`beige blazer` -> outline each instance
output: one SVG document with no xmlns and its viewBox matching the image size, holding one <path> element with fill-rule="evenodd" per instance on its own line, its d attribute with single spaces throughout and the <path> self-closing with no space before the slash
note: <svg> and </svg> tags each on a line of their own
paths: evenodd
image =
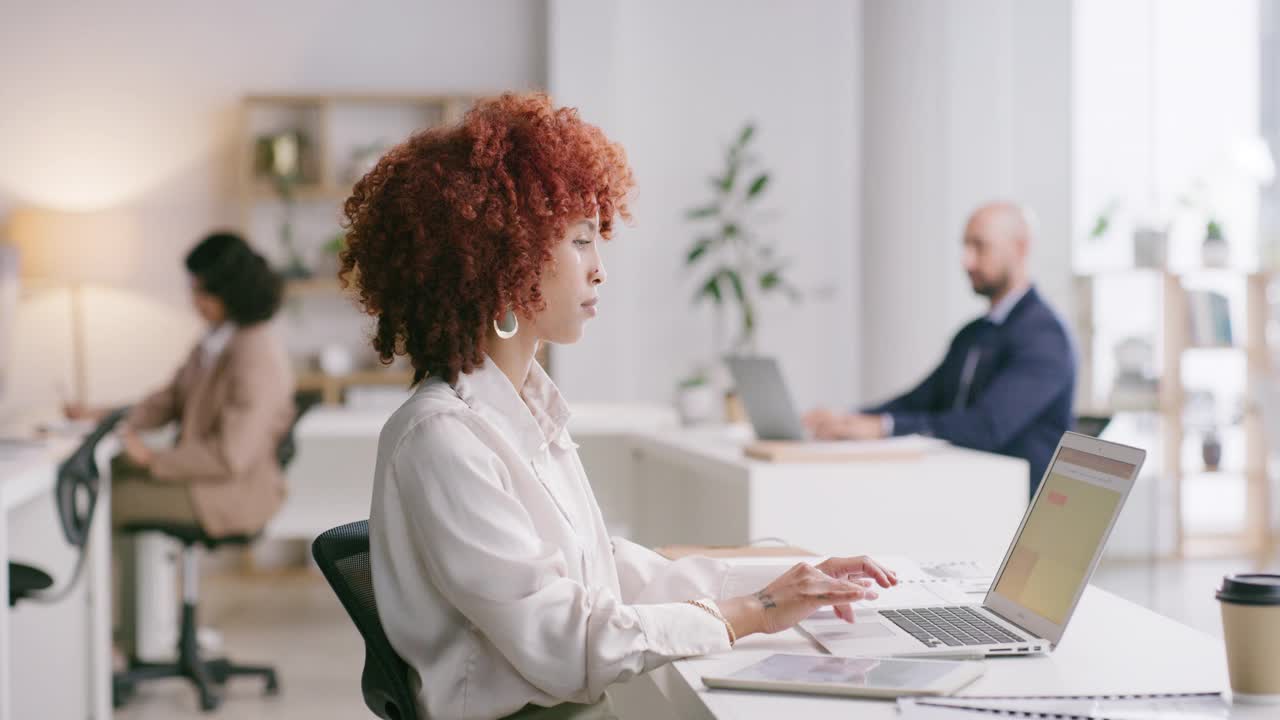
<svg viewBox="0 0 1280 720">
<path fill-rule="evenodd" d="M 294 379 L 286 350 L 266 323 L 238 329 L 210 367 L 204 367 L 201 348 L 197 345 L 169 384 L 135 406 L 124 422 L 137 430 L 156 428 L 176 420 L 181 428 L 174 448 L 156 452 L 149 472 L 155 481 L 188 484 L 195 513 L 204 530 L 212 536 L 254 533 L 261 529 L 280 507 L 286 494 L 285 480 L 277 459 L 277 446 L 289 427 L 295 413 L 293 401 Z"/>
</svg>

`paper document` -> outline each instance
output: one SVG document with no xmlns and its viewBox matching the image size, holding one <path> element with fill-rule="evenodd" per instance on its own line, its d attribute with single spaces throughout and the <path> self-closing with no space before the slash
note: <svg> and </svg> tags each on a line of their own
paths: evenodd
<svg viewBox="0 0 1280 720">
<path fill-rule="evenodd" d="M 909 706 L 945 709 L 957 713 L 954 717 L 977 718 L 994 714 L 1005 716 L 1035 718 L 1064 718 L 1076 720 L 1218 720 L 1231 717 L 1231 705 L 1218 693 L 1132 696 L 1075 696 L 1014 698 L 1010 697 L 986 697 L 916 698 L 899 700 L 899 709 L 903 718 L 926 718 L 934 716 L 911 714 Z"/>
<path fill-rule="evenodd" d="M 850 455 L 865 454 L 871 456 L 878 456 L 899 453 L 921 453 L 944 448 L 948 445 L 946 441 L 936 438 L 919 435 L 907 435 L 873 440 L 837 441 L 817 441 L 804 443 L 806 449 L 816 454 Z"/>
<path fill-rule="evenodd" d="M 874 587 L 880 598 L 857 603 L 858 607 L 894 608 L 949 604 L 977 603 L 991 584 L 991 571 L 981 564 L 969 562 L 921 564 L 904 556 L 878 555 L 873 558 L 882 566 L 896 573 L 899 585 L 891 588 Z M 725 559 L 732 568 L 722 592 L 726 598 L 752 594 L 762 589 L 797 563 L 804 562 L 815 564 L 825 560 L 826 556 L 746 557 Z M 966 577 L 950 577 L 961 574 Z"/>
<path fill-rule="evenodd" d="M 775 462 L 849 462 L 916 458 L 948 446 L 945 441 L 929 437 L 910 435 L 873 440 L 855 441 L 781 441 L 759 440 L 744 446 L 744 452 L 748 457 Z"/>
</svg>

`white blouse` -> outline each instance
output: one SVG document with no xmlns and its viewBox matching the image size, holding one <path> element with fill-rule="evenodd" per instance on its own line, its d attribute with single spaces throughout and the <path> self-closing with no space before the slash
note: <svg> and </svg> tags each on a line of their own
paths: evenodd
<svg viewBox="0 0 1280 720">
<path fill-rule="evenodd" d="M 505 375 L 487 356 L 484 364 L 452 385 L 429 378 L 390 419 L 380 437 L 370 522 L 372 578 L 379 615 L 391 644 L 411 667 L 420 710 L 431 718 L 497 718 L 527 705 L 597 702 L 608 686 L 677 658 L 727 650 L 730 646 L 723 622 L 683 600 L 720 597 L 730 569 L 723 561 L 692 557 L 673 562 L 624 539 L 611 539 L 566 426 L 570 414 L 566 403 L 542 368 L 535 363 L 520 394 Z"/>
</svg>

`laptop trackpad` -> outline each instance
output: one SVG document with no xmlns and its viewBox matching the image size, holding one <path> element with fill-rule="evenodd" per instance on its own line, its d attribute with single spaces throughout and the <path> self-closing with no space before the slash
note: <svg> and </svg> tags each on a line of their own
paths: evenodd
<svg viewBox="0 0 1280 720">
<path fill-rule="evenodd" d="M 814 633 L 815 639 L 824 644 L 829 643 L 854 640 L 865 640 L 894 637 L 894 631 L 883 621 L 872 621 L 870 622 L 859 622 L 851 624 L 829 625 Z"/>
</svg>

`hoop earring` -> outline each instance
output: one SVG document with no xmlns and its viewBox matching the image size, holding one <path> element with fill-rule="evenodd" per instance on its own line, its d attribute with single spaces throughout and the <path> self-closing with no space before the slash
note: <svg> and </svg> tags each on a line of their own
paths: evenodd
<svg viewBox="0 0 1280 720">
<path fill-rule="evenodd" d="M 505 340 L 514 337 L 517 333 L 519 328 L 518 324 L 518 320 L 515 314 L 512 310 L 508 310 L 500 319 L 493 320 L 494 329 L 498 337 Z"/>
</svg>

